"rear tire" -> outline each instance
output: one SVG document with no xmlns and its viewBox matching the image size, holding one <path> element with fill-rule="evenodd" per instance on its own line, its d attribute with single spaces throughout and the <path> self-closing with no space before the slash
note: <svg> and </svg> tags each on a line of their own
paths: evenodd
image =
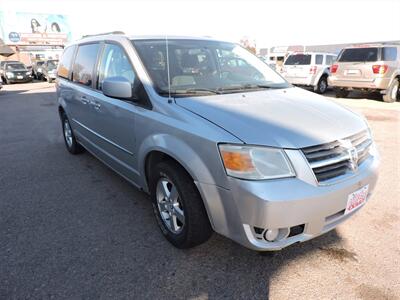
<svg viewBox="0 0 400 300">
<path fill-rule="evenodd" d="M 193 180 L 190 176 L 178 163 L 171 161 L 162 161 L 151 171 L 149 183 L 154 213 L 159 227 L 162 233 L 171 244 L 178 248 L 190 248 L 201 244 L 205 242 L 209 239 L 213 232 L 201 197 Z"/>
<path fill-rule="evenodd" d="M 346 98 L 348 96 L 349 92 L 348 90 L 342 89 L 335 89 L 335 97 L 338 98 Z"/>
<path fill-rule="evenodd" d="M 63 135 L 65 144 L 68 151 L 72 154 L 78 154 L 84 152 L 84 148 L 77 142 L 71 127 L 68 119 L 65 113 L 62 113 L 61 118 Z"/>
<path fill-rule="evenodd" d="M 400 96 L 399 84 L 399 80 L 395 78 L 387 90 L 385 95 L 382 97 L 384 101 L 384 102 L 391 103 L 398 101 Z"/>
<path fill-rule="evenodd" d="M 327 91 L 328 87 L 327 77 L 326 76 L 322 76 L 318 82 L 316 87 L 315 90 L 318 94 L 323 94 Z"/>
</svg>

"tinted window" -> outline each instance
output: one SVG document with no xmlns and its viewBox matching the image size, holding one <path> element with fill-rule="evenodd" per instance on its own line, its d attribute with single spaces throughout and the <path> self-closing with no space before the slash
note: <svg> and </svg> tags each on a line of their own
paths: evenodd
<svg viewBox="0 0 400 300">
<path fill-rule="evenodd" d="M 293 55 L 290 55 L 285 62 L 285 65 L 310 65 L 311 63 L 311 55 L 309 54 L 297 54 Z"/>
<path fill-rule="evenodd" d="M 99 74 L 99 82 L 98 87 L 101 91 L 101 85 L 104 79 L 111 77 L 123 77 L 130 81 L 133 85 L 135 77 L 134 71 L 131 65 L 129 60 L 124 51 L 120 46 L 112 44 L 107 44 L 104 49 L 103 55 L 101 60 Z"/>
<path fill-rule="evenodd" d="M 378 60 L 378 48 L 352 48 L 350 49 L 344 49 L 338 61 L 343 62 L 373 62 Z"/>
<path fill-rule="evenodd" d="M 316 55 L 315 63 L 318 65 L 322 65 L 323 61 L 323 55 Z"/>
<path fill-rule="evenodd" d="M 395 61 L 397 57 L 397 48 L 395 47 L 384 47 L 382 51 L 382 60 L 387 61 Z"/>
<path fill-rule="evenodd" d="M 99 50 L 99 44 L 88 44 L 79 46 L 76 58 L 74 63 L 73 70 L 73 81 L 82 84 L 86 86 L 92 86 L 92 75 L 94 66 L 96 62 L 98 50 Z"/>
<path fill-rule="evenodd" d="M 70 69 L 75 47 L 69 47 L 65 49 L 61 58 L 58 70 L 58 75 L 59 77 L 68 78 L 68 76 Z M 39 66 L 39 61 L 38 64 Z"/>
</svg>

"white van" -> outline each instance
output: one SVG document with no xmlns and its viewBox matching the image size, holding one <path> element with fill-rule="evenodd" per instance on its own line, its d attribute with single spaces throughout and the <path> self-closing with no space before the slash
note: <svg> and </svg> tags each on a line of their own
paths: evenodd
<svg viewBox="0 0 400 300">
<path fill-rule="evenodd" d="M 328 87 L 328 78 L 330 74 L 330 67 L 336 59 L 336 55 L 329 53 L 307 52 L 297 53 L 290 54 L 284 63 L 282 70 L 282 74 L 285 79 L 291 83 L 298 86 L 312 87 L 315 92 L 322 94 L 326 92 Z"/>
</svg>

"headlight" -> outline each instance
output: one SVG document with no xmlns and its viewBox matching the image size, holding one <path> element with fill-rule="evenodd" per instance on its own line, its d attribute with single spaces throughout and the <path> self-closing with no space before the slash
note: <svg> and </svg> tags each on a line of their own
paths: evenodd
<svg viewBox="0 0 400 300">
<path fill-rule="evenodd" d="M 244 146 L 224 144 L 220 144 L 219 149 L 224 165 L 226 171 L 229 176 L 243 179 L 256 180 L 273 179 L 280 178 L 295 177 L 295 172 L 288 158 L 282 149 L 257 146 Z"/>
<path fill-rule="evenodd" d="M 37 71 L 38 72 L 42 72 L 42 68 L 38 68 Z"/>
<path fill-rule="evenodd" d="M 10 72 L 6 72 L 6 76 L 10 78 L 14 77 L 14 73 Z"/>
</svg>

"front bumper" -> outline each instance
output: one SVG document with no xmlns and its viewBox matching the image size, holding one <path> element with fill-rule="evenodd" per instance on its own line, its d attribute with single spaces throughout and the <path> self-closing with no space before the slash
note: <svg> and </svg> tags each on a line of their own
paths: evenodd
<svg viewBox="0 0 400 300">
<path fill-rule="evenodd" d="M 344 215 L 344 211 L 347 203 L 348 195 L 368 184 L 370 196 L 376 184 L 379 159 L 378 154 L 371 156 L 360 165 L 357 175 L 350 177 L 343 181 L 330 185 L 320 185 L 316 182 L 311 169 L 307 170 L 307 164 L 301 166 L 302 162 L 298 159 L 295 165 L 297 178 L 262 181 L 249 181 L 230 178 L 230 190 L 208 184 L 196 183 L 205 202 L 212 225 L 215 231 L 251 249 L 261 251 L 279 250 L 292 244 L 309 240 L 331 230 L 354 214 L 359 208 L 351 213 Z M 271 243 L 262 237 L 264 236 L 255 231 L 259 230 L 285 228 L 298 228 L 299 224 L 304 228 L 302 232 Z M 295 155 L 295 151 L 289 155 Z"/>
<path fill-rule="evenodd" d="M 32 76 L 30 75 L 28 76 L 24 76 L 24 77 L 19 79 L 15 77 L 11 78 L 7 78 L 9 83 L 24 83 L 32 81 Z"/>
<path fill-rule="evenodd" d="M 386 90 L 390 84 L 391 78 L 381 77 L 383 78 L 374 78 L 359 80 L 354 79 L 335 76 L 328 76 L 328 82 L 330 86 L 334 87 L 350 89 L 359 89 L 382 90 Z"/>
<path fill-rule="evenodd" d="M 56 77 L 56 73 L 48 73 L 46 76 L 46 77 L 54 80 L 55 78 L 56 80 L 57 75 Z"/>
</svg>

